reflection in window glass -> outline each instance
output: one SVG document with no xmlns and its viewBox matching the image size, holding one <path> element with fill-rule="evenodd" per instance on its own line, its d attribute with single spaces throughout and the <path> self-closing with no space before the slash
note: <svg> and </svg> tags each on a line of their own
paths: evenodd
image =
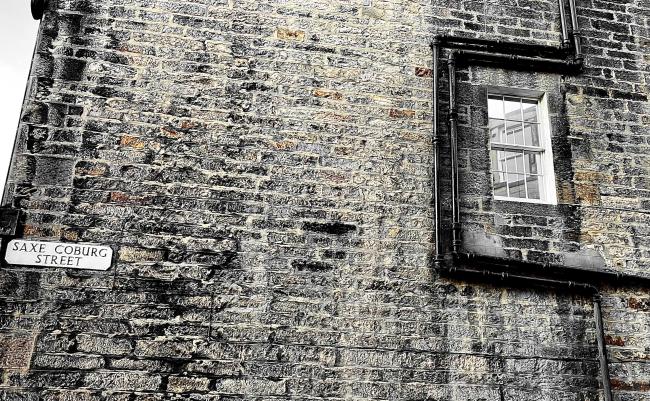
<svg viewBox="0 0 650 401">
<path fill-rule="evenodd" d="M 524 140 L 523 144 L 530 146 L 540 146 L 539 135 L 539 130 L 538 123 L 529 123 L 525 122 L 523 126 L 524 126 Z"/>
<path fill-rule="evenodd" d="M 498 96 L 499 97 L 493 96 L 488 96 L 488 112 L 489 118 L 504 119 L 503 104 L 502 97 Z"/>
<path fill-rule="evenodd" d="M 509 120 L 518 121 L 522 121 L 521 110 L 521 103 L 520 99 L 516 98 L 504 97 L 504 106 L 505 118 Z"/>
<path fill-rule="evenodd" d="M 508 188 L 510 197 L 519 198 L 526 198 L 526 194 L 525 183 L 524 179 L 525 175 L 523 174 L 508 174 Z"/>
<path fill-rule="evenodd" d="M 494 193 L 497 196 L 507 197 L 508 195 L 506 182 L 505 177 L 505 173 L 501 172 L 493 172 Z"/>
<path fill-rule="evenodd" d="M 489 118 L 490 134 L 490 140 L 493 142 L 502 142 L 502 136 L 505 130 L 505 122 L 504 120 Z"/>
<path fill-rule="evenodd" d="M 539 176 L 529 176 L 526 178 L 527 182 L 527 186 L 526 184 L 528 194 L 528 198 L 533 199 L 540 199 L 540 193 Z"/>
<path fill-rule="evenodd" d="M 522 121 L 511 121 L 507 120 L 506 123 L 506 129 L 507 143 L 520 145 L 524 145 L 524 138 L 522 126 Z"/>
<path fill-rule="evenodd" d="M 527 122 L 538 122 L 537 115 L 537 102 L 532 100 L 522 99 L 523 113 L 523 120 Z"/>
</svg>

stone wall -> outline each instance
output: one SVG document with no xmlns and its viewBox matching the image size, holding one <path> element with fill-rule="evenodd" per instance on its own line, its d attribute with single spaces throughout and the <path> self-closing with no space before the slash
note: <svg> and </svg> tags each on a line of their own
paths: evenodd
<svg viewBox="0 0 650 401">
<path fill-rule="evenodd" d="M 262 0 L 50 0 L 43 20 L 4 202 L 26 212 L 18 237 L 112 245 L 117 257 L 107 273 L 4 265 L 0 271 L 0 401 L 325 400 L 585 401 L 600 399 L 592 300 L 561 292 L 445 281 L 431 270 L 432 245 L 431 40 L 436 32 L 547 44 L 559 42 L 559 14 L 555 1 L 496 2 L 429 0 Z M 577 0 L 585 40 L 586 68 L 582 76 L 564 76 L 473 67 L 459 71 L 461 194 L 466 248 L 484 249 L 488 243 L 508 257 L 647 274 L 650 258 L 649 47 L 650 4 L 646 1 Z M 489 185 L 485 89 L 487 84 L 547 91 L 551 111 L 559 205 L 543 206 L 493 201 Z M 642 289 L 612 287 L 604 295 L 604 316 L 614 390 L 618 401 L 650 400 L 650 294 Z"/>
</svg>

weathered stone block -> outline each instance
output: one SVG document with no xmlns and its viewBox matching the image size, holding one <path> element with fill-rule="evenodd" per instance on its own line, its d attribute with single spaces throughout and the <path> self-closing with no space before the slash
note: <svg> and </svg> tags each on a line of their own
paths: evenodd
<svg viewBox="0 0 650 401">
<path fill-rule="evenodd" d="M 33 351 L 34 345 L 34 337 L 31 333 L 13 334 L 2 333 L 0 336 L 0 368 L 9 369 L 27 369 L 29 366 Z"/>
</svg>

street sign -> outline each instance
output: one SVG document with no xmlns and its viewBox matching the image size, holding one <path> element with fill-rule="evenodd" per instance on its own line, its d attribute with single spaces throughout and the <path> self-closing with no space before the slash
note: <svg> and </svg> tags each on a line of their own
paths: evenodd
<svg viewBox="0 0 650 401">
<path fill-rule="evenodd" d="M 9 242 L 6 250 L 5 259 L 7 263 L 11 264 L 32 266 L 55 267 L 96 270 L 104 271 L 109 269 L 111 265 L 113 251 L 111 247 L 90 244 L 35 241 L 19 239 L 14 239 Z"/>
</svg>

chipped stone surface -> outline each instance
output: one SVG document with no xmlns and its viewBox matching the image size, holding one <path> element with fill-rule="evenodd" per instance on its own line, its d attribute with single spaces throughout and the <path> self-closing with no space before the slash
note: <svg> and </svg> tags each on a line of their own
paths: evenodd
<svg viewBox="0 0 650 401">
<path fill-rule="evenodd" d="M 116 249 L 116 262 L 108 272 L 75 272 L 2 265 L 0 273 L 0 401 L 62 401 L 299 400 L 582 401 L 601 399 L 591 301 L 571 294 L 445 281 L 430 271 L 433 240 L 431 110 L 432 79 L 430 42 L 434 32 L 552 45 L 560 40 L 557 0 L 512 2 L 400 0 L 303 1 L 203 0 L 50 0 L 42 24 L 4 201 L 25 213 L 17 234 L 22 237 L 106 244 Z M 644 0 L 614 1 L 577 1 L 585 44 L 586 70 L 577 76 L 471 67 L 458 71 L 460 191 L 465 250 L 545 263 L 579 265 L 648 274 L 650 259 L 650 171 L 647 38 L 649 6 Z M 486 89 L 487 85 L 546 91 L 550 111 L 559 205 L 535 205 L 495 201 L 491 195 L 487 146 Z M 619 401 L 650 400 L 650 297 L 645 290 L 612 288 L 603 295 L 603 311 L 615 395 Z M 443 194 L 449 194 L 449 161 L 443 157 Z M 443 228 L 448 229 L 449 201 L 445 196 Z M 441 123 L 444 155 L 447 149 L 446 124 Z"/>
</svg>

